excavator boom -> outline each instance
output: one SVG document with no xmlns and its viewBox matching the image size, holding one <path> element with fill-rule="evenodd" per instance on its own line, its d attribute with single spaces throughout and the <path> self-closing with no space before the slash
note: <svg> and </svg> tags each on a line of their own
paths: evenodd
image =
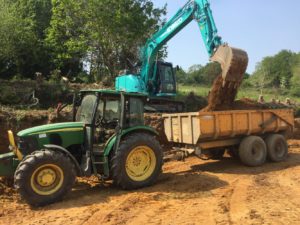
<svg viewBox="0 0 300 225">
<path fill-rule="evenodd" d="M 143 48 L 141 60 L 142 62 L 139 79 L 131 77 L 117 79 L 117 89 L 126 91 L 130 89 L 135 91 L 146 92 L 150 96 L 168 96 L 169 93 L 164 92 L 160 87 L 162 84 L 161 78 L 158 71 L 159 71 L 157 64 L 157 56 L 158 52 L 162 47 L 165 44 L 188 24 L 192 21 L 195 20 L 199 26 L 202 38 L 211 61 L 214 61 L 220 63 L 222 70 L 223 88 L 228 87 L 238 88 L 242 80 L 248 64 L 248 57 L 246 52 L 242 50 L 230 47 L 224 43 L 219 35 L 213 18 L 211 9 L 208 0 L 190 0 L 157 32 L 149 39 Z M 129 86 L 130 80 L 132 84 L 135 80 L 135 86 L 140 88 L 126 88 L 125 85 Z M 171 92 L 171 94 L 175 94 L 177 92 Z M 224 85 L 229 82 L 230 85 Z"/>
</svg>

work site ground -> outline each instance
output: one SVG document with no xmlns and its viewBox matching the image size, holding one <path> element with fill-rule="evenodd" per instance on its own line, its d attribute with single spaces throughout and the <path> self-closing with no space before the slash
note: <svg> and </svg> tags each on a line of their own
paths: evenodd
<svg viewBox="0 0 300 225">
<path fill-rule="evenodd" d="M 196 157 L 187 158 L 184 162 L 180 161 L 172 161 L 164 164 L 163 173 L 155 185 L 135 191 L 125 191 L 115 187 L 111 183 L 101 184 L 94 178 L 78 180 L 71 193 L 66 196 L 62 202 L 39 208 L 32 208 L 22 201 L 15 191 L 6 187 L 0 186 L 0 224 L 124 224 L 245 224 L 300 224 L 300 140 L 289 140 L 289 156 L 284 162 L 276 163 L 269 162 L 260 167 L 254 168 L 244 166 L 237 160 L 225 155 L 223 160 L 201 160 Z"/>
</svg>

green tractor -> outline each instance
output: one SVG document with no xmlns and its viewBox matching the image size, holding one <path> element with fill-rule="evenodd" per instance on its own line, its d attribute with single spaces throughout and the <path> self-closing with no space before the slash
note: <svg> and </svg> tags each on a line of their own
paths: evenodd
<svg viewBox="0 0 300 225">
<path fill-rule="evenodd" d="M 163 154 L 161 147 L 157 139 L 158 133 L 152 128 L 144 125 L 144 105 L 147 96 L 142 94 L 126 93 L 109 90 L 90 90 L 81 92 L 74 98 L 73 107 L 73 122 L 43 125 L 20 131 L 17 135 L 16 142 L 12 131 L 8 132 L 11 152 L 0 156 L 0 176 L 14 176 L 14 183 L 22 198 L 26 200 L 30 205 L 37 206 L 46 205 L 60 200 L 65 194 L 71 190 L 77 176 L 88 176 L 95 175 L 104 180 L 112 180 L 117 185 L 124 189 L 134 189 L 143 187 L 153 184 L 162 170 Z"/>
</svg>

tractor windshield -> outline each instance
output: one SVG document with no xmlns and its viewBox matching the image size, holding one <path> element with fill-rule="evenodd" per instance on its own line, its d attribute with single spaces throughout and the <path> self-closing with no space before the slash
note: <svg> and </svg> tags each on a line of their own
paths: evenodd
<svg viewBox="0 0 300 225">
<path fill-rule="evenodd" d="M 97 97 L 94 95 L 90 94 L 83 97 L 81 104 L 78 109 L 77 112 L 76 117 L 76 121 L 78 121 L 83 122 L 87 124 L 91 124 L 92 123 L 93 115 L 93 110 L 97 100 Z"/>
</svg>

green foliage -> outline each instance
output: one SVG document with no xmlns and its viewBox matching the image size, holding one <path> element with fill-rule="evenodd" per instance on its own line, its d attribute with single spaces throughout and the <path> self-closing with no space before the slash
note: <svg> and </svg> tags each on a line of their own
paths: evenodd
<svg viewBox="0 0 300 225">
<path fill-rule="evenodd" d="M 177 80 L 179 83 L 188 84 L 193 84 L 208 85 L 212 84 L 213 80 L 221 73 L 221 69 L 218 63 L 208 63 L 208 64 L 203 67 L 204 66 L 198 65 L 194 65 L 189 68 L 188 72 L 186 72 L 181 69 L 177 71 L 176 76 Z"/>
<path fill-rule="evenodd" d="M 90 76 L 87 80 L 101 80 L 105 78 L 112 80 L 120 70 L 127 67 L 127 58 L 137 62 L 139 54 L 139 47 L 143 45 L 148 37 L 156 31 L 163 22 L 162 17 L 166 13 L 165 8 L 156 8 L 150 0 L 66 0 L 0 0 L 0 78 L 10 78 L 16 74 L 20 74 L 24 78 L 33 78 L 35 73 L 39 72 L 47 76 L 56 69 L 62 70 L 62 75 L 72 77 L 84 73 L 83 62 L 87 62 L 91 65 Z M 160 55 L 163 59 L 166 52 L 164 47 Z"/>
<path fill-rule="evenodd" d="M 300 97 L 300 53 L 298 53 L 295 57 L 295 63 L 293 67 L 292 68 L 293 76 L 291 80 L 291 94 L 295 96 Z"/>
<path fill-rule="evenodd" d="M 49 29 L 48 27 L 47 33 L 46 42 L 51 50 L 51 58 L 52 62 L 57 69 L 61 69 L 63 74 L 69 74 L 73 75 L 80 71 L 80 61 L 85 55 L 88 49 L 87 31 L 87 25 L 88 15 L 86 14 L 87 10 L 86 6 L 85 1 L 79 0 L 52 0 L 52 13 L 53 13 Z"/>
<path fill-rule="evenodd" d="M 251 76 L 251 81 L 253 85 L 262 89 L 268 87 L 272 87 L 286 89 L 291 87 L 291 79 L 293 75 L 292 67 L 295 63 L 295 53 L 285 50 L 283 50 L 276 55 L 271 57 L 266 57 L 258 64 L 254 73 L 252 77 Z"/>
<path fill-rule="evenodd" d="M 49 23 L 50 19 L 51 7 L 50 0 L 37 0 L 39 1 L 31 0 L 13 0 L 9 1 L 5 0 L 0 0 L 0 74 L 0 78 L 9 78 L 16 74 L 20 74 L 24 77 L 33 78 L 35 72 L 47 72 L 49 67 L 47 51 L 44 46 L 43 41 L 44 31 Z"/>
<path fill-rule="evenodd" d="M 65 89 L 65 85 L 59 83 L 49 82 L 44 82 L 37 87 L 36 82 L 28 80 L 29 81 L 7 81 L 1 80 L 0 85 L 0 105 L 12 105 L 17 108 L 27 108 L 33 103 L 32 94 L 35 89 L 35 97 L 39 99 L 39 108 L 46 109 L 50 107 L 56 107 L 58 102 L 65 102 L 72 103 L 72 95 L 69 89 Z"/>
<path fill-rule="evenodd" d="M 63 74 L 75 74 L 82 70 L 82 59 L 90 63 L 91 67 L 90 73 L 96 81 L 104 79 L 111 79 L 118 74 L 119 70 L 123 69 L 127 67 L 127 58 L 136 61 L 139 55 L 139 46 L 143 45 L 148 37 L 157 29 L 161 23 L 161 16 L 165 14 L 165 9 L 156 9 L 150 0 L 101 0 L 103 1 L 93 0 L 88 1 L 80 0 L 52 0 L 53 8 L 53 14 L 46 41 L 52 50 L 52 58 L 55 65 L 62 70 Z"/>
</svg>

